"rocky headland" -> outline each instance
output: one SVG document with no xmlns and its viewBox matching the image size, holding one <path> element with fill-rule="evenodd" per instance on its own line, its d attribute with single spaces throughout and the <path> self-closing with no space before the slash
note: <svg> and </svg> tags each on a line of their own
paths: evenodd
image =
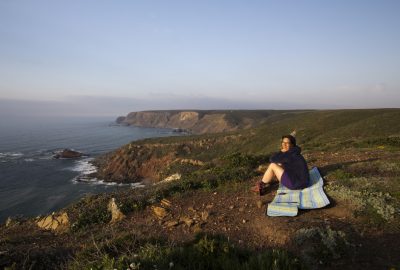
<svg viewBox="0 0 400 270">
<path fill-rule="evenodd" d="M 149 111 L 131 112 L 126 116 L 120 116 L 116 119 L 116 123 L 124 125 L 130 125 L 143 127 L 170 128 L 181 129 L 196 134 L 215 133 L 228 131 L 232 131 L 240 129 L 250 128 L 260 124 L 266 121 L 266 119 L 279 112 L 278 111 L 268 110 L 231 111 L 217 110 L 212 111 L 196 110 L 171 110 L 167 111 Z"/>
</svg>

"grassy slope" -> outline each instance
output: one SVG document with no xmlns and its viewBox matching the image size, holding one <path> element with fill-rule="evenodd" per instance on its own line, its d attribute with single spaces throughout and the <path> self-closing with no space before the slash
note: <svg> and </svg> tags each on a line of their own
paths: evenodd
<svg viewBox="0 0 400 270">
<path fill-rule="evenodd" d="M 183 269 L 194 264 L 193 269 L 206 269 L 212 266 L 218 269 L 262 269 L 267 265 L 281 269 L 302 269 L 305 264 L 312 268 L 387 268 L 391 266 L 399 267 L 400 260 L 393 254 L 397 253 L 391 239 L 400 236 L 398 209 L 400 198 L 400 143 L 400 110 L 376 110 L 305 111 L 277 112 L 270 114 L 266 122 L 257 128 L 221 134 L 147 139 L 133 144 L 176 143 L 182 144 L 196 141 L 215 140 L 211 149 L 195 148 L 189 153 L 184 153 L 182 157 L 197 159 L 206 162 L 204 167 L 181 165 L 170 168 L 169 173 L 181 171 L 183 175 L 182 181 L 150 188 L 88 197 L 67 208 L 73 227 L 70 233 L 59 236 L 37 230 L 31 221 L 2 230 L 0 234 L 0 250 L 9 250 L 8 256 L 0 258 L 0 266 L 12 265 L 16 261 L 16 269 L 34 264 L 38 266 L 64 264 L 73 269 L 106 269 L 111 268 L 126 269 L 131 262 L 141 263 L 141 269 L 154 269 L 153 264 L 159 265 L 160 269 L 168 269 L 172 260 L 176 269 Z M 261 175 L 255 171 L 257 166 L 264 163 L 269 153 L 277 149 L 281 135 L 288 133 L 297 129 L 299 144 L 303 147 L 308 163 L 324 168 L 328 194 L 334 203 L 333 207 L 319 211 L 308 211 L 295 218 L 281 219 L 267 219 L 255 205 L 257 198 L 247 193 L 250 182 Z M 205 224 L 199 223 L 187 229 L 183 224 L 173 229 L 165 227 L 165 222 L 152 219 L 150 205 L 158 205 L 162 197 L 174 201 L 175 212 L 167 222 L 182 215 L 189 215 L 188 206 L 194 204 L 199 209 L 212 202 L 216 191 L 223 202 L 215 202 L 212 214 Z M 117 197 L 122 211 L 129 217 L 124 223 L 108 225 L 110 218 L 106 205 L 111 196 Z M 243 219 L 250 220 L 247 225 L 234 230 Z M 282 242 L 274 245 L 264 245 L 268 239 Z M 248 198 L 238 206 L 235 198 Z M 197 227 L 205 234 L 196 237 Z M 381 261 L 373 256 L 386 256 Z M 44 248 L 51 241 L 53 248 Z M 245 204 L 247 212 L 239 211 Z M 27 250 L 33 250 L 30 256 L 26 256 Z M 236 210 L 229 212 L 231 203 Z M 221 222 L 219 217 L 227 215 L 225 219 Z M 242 239 L 247 241 L 245 245 L 241 244 Z M 305 245 L 311 247 L 303 251 Z M 241 116 L 239 111 L 235 117 Z"/>
<path fill-rule="evenodd" d="M 256 128 L 221 134 L 208 134 L 196 136 L 176 137 L 144 140 L 138 143 L 166 143 L 189 142 L 195 140 L 223 137 L 227 134 L 236 135 L 241 135 L 240 140 L 235 141 L 227 145 L 223 144 L 216 145 L 213 149 L 200 153 L 194 152 L 191 157 L 201 159 L 208 160 L 221 154 L 238 151 L 250 154 L 263 154 L 272 152 L 277 150 L 279 146 L 280 136 L 290 133 L 292 130 L 296 130 L 298 134 L 298 143 L 305 149 L 324 149 L 340 147 L 345 142 L 359 143 L 374 139 L 384 139 L 390 136 L 400 136 L 400 110 L 394 109 L 388 109 L 386 110 L 348 110 L 326 111 L 294 112 L 286 112 L 273 114 L 267 119 L 265 123 Z"/>
</svg>

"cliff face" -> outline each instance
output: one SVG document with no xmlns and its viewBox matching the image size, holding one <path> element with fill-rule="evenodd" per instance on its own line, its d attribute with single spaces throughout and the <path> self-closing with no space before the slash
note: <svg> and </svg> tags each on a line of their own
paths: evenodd
<svg viewBox="0 0 400 270">
<path fill-rule="evenodd" d="M 171 165 L 177 165 L 184 163 L 199 166 L 209 158 L 193 159 L 190 157 L 203 153 L 211 151 L 219 151 L 218 149 L 224 148 L 229 144 L 234 144 L 243 139 L 241 134 L 236 135 L 223 135 L 212 138 L 199 138 L 195 139 L 191 138 L 187 139 L 183 138 L 174 142 L 162 142 L 164 143 L 151 142 L 147 143 L 142 141 L 131 143 L 121 147 L 113 152 L 97 158 L 94 162 L 98 169 L 97 173 L 93 176 L 108 182 L 127 183 L 131 183 L 143 181 L 150 182 L 158 182 L 170 175 L 164 175 L 166 169 Z"/>
<path fill-rule="evenodd" d="M 141 145 L 129 144 L 118 149 L 110 155 L 103 157 L 103 160 L 97 160 L 99 168 L 96 176 L 108 182 L 126 183 L 131 182 L 139 182 L 147 179 L 158 180 L 160 170 L 171 162 L 175 156 L 173 151 L 169 152 L 172 149 L 168 149 L 168 155 L 157 155 L 156 151 L 161 149 L 162 146 L 157 147 L 157 145 Z"/>
<path fill-rule="evenodd" d="M 227 117 L 228 113 L 224 112 L 212 111 L 206 112 L 208 111 L 144 111 L 140 112 L 131 112 L 125 117 L 118 117 L 117 122 L 121 124 L 125 124 L 143 127 L 170 128 L 175 128 L 184 129 L 196 134 L 210 133 L 214 133 L 228 131 L 232 131 L 241 128 L 241 123 L 236 123 L 232 121 Z M 243 125 L 243 127 L 249 127 L 249 125 Z"/>
</svg>

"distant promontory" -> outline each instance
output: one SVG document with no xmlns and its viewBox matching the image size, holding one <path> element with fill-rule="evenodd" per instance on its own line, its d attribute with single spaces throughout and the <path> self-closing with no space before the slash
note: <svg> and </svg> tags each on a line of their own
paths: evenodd
<svg viewBox="0 0 400 270">
<path fill-rule="evenodd" d="M 215 133 L 228 131 L 232 131 L 240 129 L 253 127 L 266 121 L 266 119 L 277 113 L 273 110 L 199 110 L 166 110 L 164 111 L 147 111 L 131 112 L 126 116 L 120 116 L 115 120 L 118 124 L 144 127 L 167 128 L 173 128 L 188 131 L 194 134 Z"/>
</svg>

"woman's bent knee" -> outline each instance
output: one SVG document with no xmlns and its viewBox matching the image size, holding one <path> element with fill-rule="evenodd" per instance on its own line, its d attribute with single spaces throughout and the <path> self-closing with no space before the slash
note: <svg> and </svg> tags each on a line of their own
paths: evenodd
<svg viewBox="0 0 400 270">
<path fill-rule="evenodd" d="M 269 168 L 270 166 L 273 170 L 273 168 L 278 168 L 276 167 L 282 168 L 279 164 L 275 163 L 270 163 Z"/>
</svg>

